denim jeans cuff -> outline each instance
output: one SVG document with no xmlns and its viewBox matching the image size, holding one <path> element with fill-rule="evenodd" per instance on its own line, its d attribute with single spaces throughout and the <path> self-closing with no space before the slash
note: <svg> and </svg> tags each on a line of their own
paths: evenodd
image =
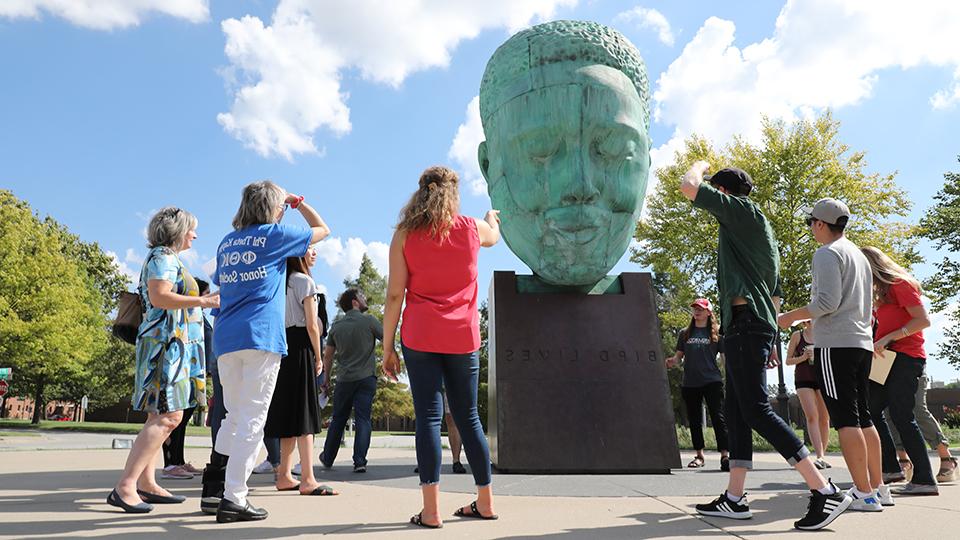
<svg viewBox="0 0 960 540">
<path fill-rule="evenodd" d="M 419 485 L 422 486 L 426 486 L 439 485 L 439 479 L 438 481 L 426 482 L 421 481 Z"/>
<path fill-rule="evenodd" d="M 481 488 L 487 487 L 491 485 L 492 484 L 492 480 L 484 484 L 476 484 L 476 487 Z"/>
<path fill-rule="evenodd" d="M 753 464 L 752 460 L 730 459 L 730 468 L 744 468 L 749 470 L 753 470 Z"/>
<path fill-rule="evenodd" d="M 805 459 L 812 454 L 808 450 L 805 445 L 798 450 L 796 454 L 787 458 L 787 462 L 792 466 L 794 466 L 799 462 Z"/>
</svg>

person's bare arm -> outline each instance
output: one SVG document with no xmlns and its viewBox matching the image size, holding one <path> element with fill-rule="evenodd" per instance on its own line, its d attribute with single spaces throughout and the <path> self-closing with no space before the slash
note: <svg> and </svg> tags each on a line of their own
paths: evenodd
<svg viewBox="0 0 960 540">
<path fill-rule="evenodd" d="M 297 196 L 289 193 L 286 200 L 286 204 L 293 204 L 299 201 L 296 208 L 301 214 L 312 231 L 311 244 L 315 243 L 327 237 L 330 233 L 330 229 L 317 212 L 309 204 L 302 200 Z"/>
<path fill-rule="evenodd" d="M 489 210 L 482 220 L 476 219 L 478 231 L 482 247 L 491 247 L 499 241 L 500 235 L 500 225 L 499 210 Z"/>
<path fill-rule="evenodd" d="M 332 372 L 332 365 L 335 348 L 329 345 L 324 348 L 323 355 L 323 359 L 322 364 L 324 373 L 326 373 L 326 377 L 322 386 L 325 388 L 330 388 L 330 376 Z"/>
<path fill-rule="evenodd" d="M 306 328 L 312 347 L 316 354 L 321 353 L 320 345 L 321 333 L 320 326 L 317 315 L 316 298 L 312 294 L 303 299 L 302 303 L 304 311 L 306 324 Z M 317 360 L 315 369 L 317 376 L 323 371 L 323 363 Z"/>
<path fill-rule="evenodd" d="M 875 345 L 875 350 L 878 354 L 888 347 L 893 341 L 904 338 L 927 328 L 932 324 L 923 305 L 917 305 L 904 308 L 911 317 L 911 318 L 904 326 L 889 333 L 876 340 Z"/>
<path fill-rule="evenodd" d="M 395 338 L 408 278 L 408 271 L 403 251 L 406 233 L 399 230 L 394 235 L 391 242 L 389 254 L 389 270 L 388 283 L 383 321 L 383 345 L 384 353 L 383 368 L 386 375 L 395 380 L 400 372 L 400 361 L 396 349 Z"/>
<path fill-rule="evenodd" d="M 150 303 L 153 307 L 166 310 L 196 308 L 218 308 L 220 304 L 218 292 L 201 296 L 192 296 L 182 295 L 174 292 L 174 283 L 165 280 L 151 279 L 148 282 L 148 296 Z"/>
</svg>

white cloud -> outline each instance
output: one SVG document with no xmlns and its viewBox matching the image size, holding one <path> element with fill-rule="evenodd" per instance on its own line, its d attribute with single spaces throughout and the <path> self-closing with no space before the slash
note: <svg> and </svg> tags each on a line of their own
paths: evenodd
<svg viewBox="0 0 960 540">
<path fill-rule="evenodd" d="M 469 186 L 470 194 L 477 195 L 486 195 L 487 187 L 479 166 L 478 157 L 478 145 L 485 140 L 479 110 L 479 97 L 475 96 L 466 107 L 466 117 L 464 121 L 458 128 L 448 153 L 448 158 L 452 160 L 456 167 L 461 170 L 462 184 Z"/>
<path fill-rule="evenodd" d="M 641 28 L 648 28 L 656 31 L 659 40 L 664 44 L 672 47 L 676 41 L 669 22 L 661 12 L 655 9 L 638 6 L 630 10 L 622 12 L 615 16 L 614 23 L 631 23 L 635 22 Z"/>
<path fill-rule="evenodd" d="M 215 257 L 208 260 L 201 265 L 202 270 L 207 276 L 212 277 L 216 270 L 217 261 Z"/>
<path fill-rule="evenodd" d="M 148 14 L 156 13 L 184 19 L 190 22 L 199 23 L 209 20 L 209 9 L 208 0 L 3 0 L 0 4 L 0 17 L 40 19 L 44 13 L 64 19 L 75 25 L 96 30 L 108 30 L 138 26 Z"/>
<path fill-rule="evenodd" d="M 532 21 L 551 17 L 559 6 L 574 6 L 578 0 L 490 0 L 483 2 L 436 0 L 422 0 L 415 2 L 384 2 L 380 0 L 355 0 L 348 2 L 329 0 L 280 0 L 268 26 L 252 15 L 223 21 L 222 28 L 227 40 L 225 51 L 231 65 L 222 72 L 234 96 L 230 112 L 218 114 L 218 120 L 227 132 L 263 156 L 280 156 L 290 160 L 295 154 L 319 153 L 313 138 L 316 131 L 324 127 L 338 137 L 348 133 L 351 127 L 347 103 L 348 95 L 342 88 L 341 79 L 345 71 L 354 70 L 367 80 L 397 87 L 412 73 L 431 68 L 448 66 L 452 52 L 462 40 L 475 38 L 482 30 L 496 28 L 519 29 Z"/>
<path fill-rule="evenodd" d="M 381 242 L 375 241 L 366 244 L 362 239 L 351 237 L 345 243 L 338 237 L 326 239 L 316 244 L 318 255 L 333 271 L 337 280 L 348 278 L 352 279 L 357 277 L 362 258 L 365 253 L 369 256 L 375 267 L 382 275 L 387 275 L 389 264 L 389 245 Z"/>
<path fill-rule="evenodd" d="M 906 69 L 922 65 L 957 69 L 960 65 L 960 50 L 955 39 L 960 33 L 960 2 L 917 0 L 906 9 L 901 1 L 885 0 L 846 2 L 838 0 L 788 0 L 778 16 L 773 36 L 740 48 L 735 45 L 735 23 L 714 17 L 708 19 L 680 55 L 658 79 L 654 96 L 654 120 L 676 128 L 672 138 L 682 140 L 687 134 L 698 133 L 720 144 L 729 142 L 733 134 L 742 134 L 750 140 L 758 139 L 761 114 L 792 121 L 828 107 L 836 109 L 857 104 L 870 97 L 883 69 L 895 68 Z M 942 90 L 930 100 L 933 106 L 944 107 L 959 99 L 960 87 L 947 92 Z M 676 149 L 678 141 L 670 140 L 664 146 Z M 960 86 L 960 71 L 954 73 Z"/>
<path fill-rule="evenodd" d="M 128 285 L 138 283 L 140 276 L 140 269 L 138 265 L 136 269 L 132 267 L 125 261 L 121 260 L 115 252 L 109 250 L 104 253 L 113 260 L 114 264 L 127 278 Z M 131 251 L 133 250 L 128 250 L 128 256 Z"/>
<path fill-rule="evenodd" d="M 935 109 L 942 110 L 950 109 L 960 103 L 960 66 L 954 73 L 955 82 L 951 88 L 938 91 L 930 99 L 931 106 Z"/>
</svg>

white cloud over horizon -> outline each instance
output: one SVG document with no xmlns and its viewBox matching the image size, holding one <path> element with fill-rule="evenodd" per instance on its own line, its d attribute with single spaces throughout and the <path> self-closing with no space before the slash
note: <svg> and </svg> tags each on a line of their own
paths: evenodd
<svg viewBox="0 0 960 540">
<path fill-rule="evenodd" d="M 479 110 L 479 96 L 475 96 L 466 107 L 465 120 L 458 128 L 448 152 L 448 157 L 460 172 L 461 184 L 468 186 L 469 194 L 478 196 L 487 194 L 487 185 L 480 169 L 478 158 L 478 148 L 480 143 L 485 140 Z"/>
<path fill-rule="evenodd" d="M 681 148 L 684 137 L 697 133 L 722 146 L 738 134 L 754 141 L 758 139 L 762 114 L 790 122 L 825 109 L 853 106 L 870 97 L 883 69 L 908 69 L 922 65 L 952 69 L 956 82 L 951 89 L 931 89 L 931 107 L 946 108 L 960 101 L 960 47 L 956 46 L 956 36 L 960 34 L 960 2 L 916 1 L 906 10 L 901 2 L 890 0 L 843 2 L 836 0 L 788 0 L 779 14 L 773 35 L 758 42 L 737 46 L 735 23 L 715 17 L 708 18 L 680 54 L 657 80 L 654 95 L 654 121 L 675 128 L 671 138 L 652 153 L 657 165 L 671 161 L 674 150 Z"/>
<path fill-rule="evenodd" d="M 654 30 L 657 34 L 659 41 L 665 45 L 672 47 L 675 42 L 675 37 L 670 24 L 666 17 L 659 10 L 637 6 L 636 7 L 618 14 L 613 19 L 614 23 L 624 24 L 625 23 L 634 23 L 641 28 Z"/>
<path fill-rule="evenodd" d="M 533 21 L 550 18 L 560 6 L 574 6 L 578 0 L 491 0 L 484 3 L 435 0 L 385 3 L 374 0 L 355 0 L 349 4 L 325 0 L 280 0 L 268 25 L 255 16 L 223 20 L 222 29 L 226 37 L 225 52 L 231 64 L 222 72 L 234 96 L 230 111 L 217 116 L 218 121 L 228 133 L 264 157 L 279 156 L 291 161 L 296 154 L 319 154 L 313 134 L 322 128 L 337 136 L 342 136 L 351 131 L 348 92 L 343 89 L 342 80 L 344 71 L 354 70 L 365 80 L 398 88 L 410 74 L 427 69 L 447 66 L 455 49 L 463 40 L 472 39 L 484 30 L 500 28 L 518 30 Z"/>
<path fill-rule="evenodd" d="M 389 245 L 380 241 L 364 242 L 361 238 L 351 237 L 344 242 L 338 237 L 326 239 L 316 244 L 319 259 L 325 262 L 330 268 L 338 282 L 344 279 L 353 279 L 358 276 L 360 265 L 364 254 L 368 255 L 377 270 L 383 275 L 387 276 L 389 265 Z"/>
<path fill-rule="evenodd" d="M 207 22 L 210 17 L 208 0 L 3 0 L 0 4 L 0 17 L 39 20 L 45 15 L 61 18 L 75 25 L 95 30 L 109 30 L 138 26 L 148 15 L 159 14 L 182 19 L 195 23 Z"/>
</svg>

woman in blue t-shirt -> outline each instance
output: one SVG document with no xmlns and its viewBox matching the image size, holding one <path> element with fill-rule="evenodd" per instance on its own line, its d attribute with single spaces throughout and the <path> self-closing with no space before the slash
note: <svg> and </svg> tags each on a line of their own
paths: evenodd
<svg viewBox="0 0 960 540">
<path fill-rule="evenodd" d="M 719 336 L 719 326 L 712 314 L 712 306 L 708 299 L 700 298 L 691 303 L 692 315 L 690 323 L 680 334 L 676 348 L 676 354 L 667 360 L 667 367 L 673 367 L 683 360 L 683 380 L 681 391 L 686 408 L 692 443 L 696 452 L 695 458 L 687 465 L 691 468 L 702 468 L 705 463 L 703 451 L 705 446 L 702 421 L 702 404 L 705 400 L 713 426 L 718 449 L 721 454 L 721 470 L 728 471 L 729 465 L 727 435 L 722 405 L 723 401 L 723 387 L 722 376 L 717 363 L 717 354 L 722 351 Z"/>
<path fill-rule="evenodd" d="M 290 194 L 269 180 L 249 184 L 244 188 L 240 207 L 233 221 L 234 231 L 225 236 L 218 248 L 213 282 L 220 287 L 220 309 L 215 321 L 214 343 L 227 413 L 216 440 L 216 451 L 229 457 L 226 468 L 223 497 L 216 512 L 218 523 L 266 519 L 267 511 L 249 504 L 246 497 L 248 492 L 246 481 L 253 469 L 262 444 L 264 425 L 277 378 L 281 357 L 287 354 L 285 323 L 286 258 L 306 255 L 309 245 L 327 237 L 329 229 L 314 209 L 304 202 L 304 197 Z M 300 211 L 309 228 L 280 224 L 287 206 Z"/>
</svg>

